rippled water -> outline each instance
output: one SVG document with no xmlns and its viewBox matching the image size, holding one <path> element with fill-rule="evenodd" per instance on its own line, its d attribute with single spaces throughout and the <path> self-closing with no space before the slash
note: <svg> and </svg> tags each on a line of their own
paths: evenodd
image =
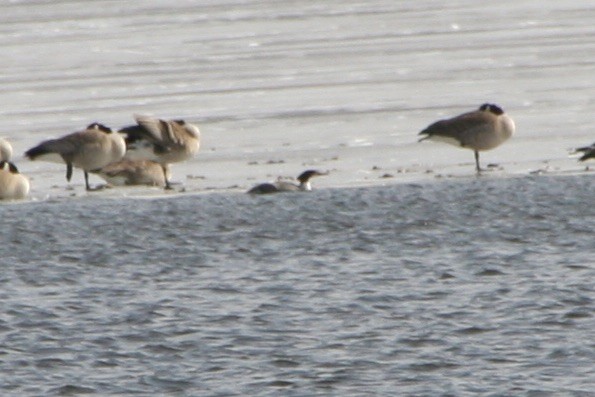
<svg viewBox="0 0 595 397">
<path fill-rule="evenodd" d="M 192 195 L 154 200 L 93 198 L 1 206 L 3 220 L 0 337 L 0 367 L 3 395 L 267 395 L 481 395 L 588 396 L 595 390 L 594 244 L 592 226 L 595 220 L 593 176 L 482 178 L 369 188 L 336 189 L 263 197 L 235 194 Z"/>
</svg>

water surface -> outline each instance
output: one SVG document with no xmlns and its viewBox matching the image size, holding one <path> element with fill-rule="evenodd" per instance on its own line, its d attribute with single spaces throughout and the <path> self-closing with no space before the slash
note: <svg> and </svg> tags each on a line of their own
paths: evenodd
<svg viewBox="0 0 595 397">
<path fill-rule="evenodd" d="M 0 365 L 4 395 L 58 395 L 86 393 L 92 395 L 379 395 L 589 395 L 594 387 L 593 248 L 593 185 L 591 176 L 454 180 L 373 188 L 327 189 L 305 194 L 253 197 L 241 194 L 190 195 L 165 199 L 80 199 L 3 206 L 1 210 L 6 232 L 2 234 L 4 271 L 1 282 Z"/>
</svg>

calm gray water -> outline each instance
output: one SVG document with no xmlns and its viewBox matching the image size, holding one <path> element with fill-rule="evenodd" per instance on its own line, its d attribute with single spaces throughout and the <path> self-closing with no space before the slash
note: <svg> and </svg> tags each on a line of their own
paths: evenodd
<svg viewBox="0 0 595 397">
<path fill-rule="evenodd" d="M 393 396 L 592 396 L 595 389 L 595 270 L 593 266 L 595 209 L 593 175 L 498 178 L 487 177 L 365 188 L 323 189 L 314 192 L 261 197 L 233 193 L 183 196 L 163 199 L 119 199 L 95 197 L 0 205 L 2 261 L 0 284 L 0 366 L 2 395 L 151 395 L 218 396 L 282 395 Z"/>
</svg>

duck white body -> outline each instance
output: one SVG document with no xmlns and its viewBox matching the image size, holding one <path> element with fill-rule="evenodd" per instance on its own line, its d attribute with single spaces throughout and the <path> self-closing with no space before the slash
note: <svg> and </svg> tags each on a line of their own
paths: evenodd
<svg viewBox="0 0 595 397">
<path fill-rule="evenodd" d="M 84 170 L 86 190 L 91 190 L 88 180 L 88 172 L 104 167 L 108 164 L 119 160 L 124 156 L 126 149 L 125 141 L 121 135 L 100 124 L 95 123 L 88 126 L 85 130 L 72 133 L 59 138 L 44 141 L 37 146 L 27 151 L 25 155 L 32 160 L 39 160 L 63 163 L 67 165 L 66 179 L 70 181 L 73 167 Z"/>
<path fill-rule="evenodd" d="M 0 163 L 0 199 L 5 200 L 13 200 L 26 198 L 30 189 L 30 185 L 28 179 L 20 173 L 15 165 L 8 161 L 2 160 Z"/>
<path fill-rule="evenodd" d="M 445 142 L 456 146 L 473 150 L 475 155 L 476 167 L 477 172 L 481 171 L 479 163 L 479 152 L 494 149 L 510 138 L 515 133 L 515 125 L 513 120 L 499 107 L 493 104 L 482 104 L 478 110 L 470 112 L 448 119 L 440 120 L 432 124 L 418 134 L 423 136 L 420 141 L 428 139 Z"/>
</svg>

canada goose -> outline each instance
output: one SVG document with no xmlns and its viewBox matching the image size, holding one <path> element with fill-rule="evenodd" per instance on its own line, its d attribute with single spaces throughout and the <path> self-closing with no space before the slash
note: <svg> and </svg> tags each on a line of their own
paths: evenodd
<svg viewBox="0 0 595 397">
<path fill-rule="evenodd" d="M 127 153 L 125 157 L 129 159 L 147 159 L 155 161 L 162 165 L 164 175 L 167 174 L 166 164 L 184 161 L 192 157 L 198 152 L 200 144 L 200 132 L 198 127 L 183 120 L 172 120 L 168 121 L 143 115 L 134 115 L 137 125 L 121 128 L 119 132 L 126 135 Z M 166 189 L 170 188 L 169 179 L 165 178 Z"/>
<path fill-rule="evenodd" d="M 254 194 L 264 194 L 284 192 L 305 191 L 311 191 L 312 189 L 310 181 L 311 178 L 317 176 L 326 175 L 329 173 L 325 173 L 315 170 L 307 170 L 300 174 L 296 179 L 301 183 L 297 184 L 286 181 L 278 181 L 271 183 L 264 183 L 257 185 L 250 189 L 247 193 Z"/>
<path fill-rule="evenodd" d="M 11 200 L 24 198 L 28 195 L 30 187 L 28 179 L 20 173 L 15 165 L 11 162 L 4 160 L 0 161 L 0 199 L 6 199 Z"/>
<path fill-rule="evenodd" d="M 589 159 L 595 159 L 595 143 L 594 143 L 589 146 L 586 146 L 575 149 L 575 152 L 579 152 L 583 154 L 582 155 L 579 159 L 579 161 L 585 161 Z"/>
<path fill-rule="evenodd" d="M 166 182 L 169 177 L 169 166 L 165 163 L 166 174 L 164 178 L 163 166 L 155 161 L 149 160 L 138 160 L 122 159 L 122 160 L 111 163 L 100 169 L 91 171 L 97 174 L 111 185 L 118 186 L 144 185 L 153 186 L 165 186 Z"/>
<path fill-rule="evenodd" d="M 427 139 L 441 141 L 465 148 L 473 149 L 475 155 L 476 169 L 478 173 L 481 172 L 479 161 L 479 152 L 489 150 L 495 148 L 500 145 L 512 136 L 515 130 L 515 125 L 512 119 L 497 105 L 487 103 L 480 106 L 478 110 L 473 111 L 448 119 L 440 120 L 432 124 L 418 134 L 423 136 L 419 141 Z"/>
<path fill-rule="evenodd" d="M 32 160 L 36 159 L 67 164 L 66 178 L 69 182 L 72 176 L 73 166 L 84 170 L 86 190 L 91 190 L 88 179 L 88 171 L 99 169 L 112 162 L 120 160 L 126 152 L 125 142 L 122 136 L 101 124 L 93 123 L 84 130 L 72 133 L 56 139 L 46 140 L 26 152 L 25 156 Z"/>
<path fill-rule="evenodd" d="M 0 138 L 0 160 L 10 161 L 12 158 L 13 149 L 10 143 L 6 140 L 2 138 Z"/>
</svg>

